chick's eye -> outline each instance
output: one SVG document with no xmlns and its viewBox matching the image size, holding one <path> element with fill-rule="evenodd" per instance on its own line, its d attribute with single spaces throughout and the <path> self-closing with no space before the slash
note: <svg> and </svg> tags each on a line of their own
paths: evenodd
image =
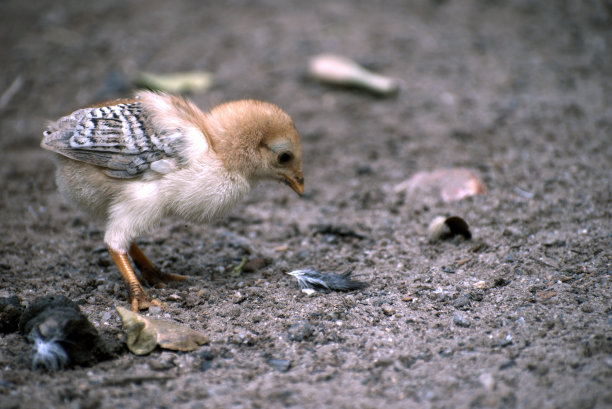
<svg viewBox="0 0 612 409">
<path fill-rule="evenodd" d="M 285 164 L 291 161 L 293 157 L 293 155 L 289 152 L 282 152 L 284 153 L 280 153 L 277 158 L 279 164 Z"/>
</svg>

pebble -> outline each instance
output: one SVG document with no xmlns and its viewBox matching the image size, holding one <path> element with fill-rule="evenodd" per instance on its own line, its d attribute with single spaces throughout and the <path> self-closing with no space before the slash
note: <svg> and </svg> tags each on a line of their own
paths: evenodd
<svg viewBox="0 0 612 409">
<path fill-rule="evenodd" d="M 456 312 L 456 313 L 453 314 L 453 324 L 460 327 L 464 327 L 466 328 L 471 326 L 471 321 L 466 317 L 462 314 Z"/>
<path fill-rule="evenodd" d="M 10 297 L 0 298 L 0 333 L 8 333 L 16 331 L 18 328 L 19 320 L 22 314 L 23 308 L 19 300 L 15 295 Z"/>
<path fill-rule="evenodd" d="M 247 297 L 240 292 L 238 291 L 237 291 L 232 295 L 231 299 L 233 303 L 238 304 L 244 301 Z"/>
<path fill-rule="evenodd" d="M 383 313 L 388 316 L 395 314 L 395 310 L 389 305 L 383 305 L 382 308 Z"/>
<path fill-rule="evenodd" d="M 243 271 L 246 272 L 254 272 L 266 266 L 266 264 L 267 264 L 265 259 L 261 257 L 256 257 L 246 262 L 246 263 L 243 267 Z"/>
<path fill-rule="evenodd" d="M 494 389 L 495 385 L 495 380 L 492 374 L 490 373 L 484 373 L 479 376 L 479 380 L 480 382 L 486 390 L 490 391 Z"/>
<path fill-rule="evenodd" d="M 472 298 L 470 294 L 460 294 L 453 302 L 453 307 L 461 309 L 465 308 L 469 308 L 471 304 L 471 300 Z"/>
<path fill-rule="evenodd" d="M 169 299 L 173 301 L 181 301 L 182 299 L 182 298 L 179 294 L 173 293 L 168 296 Z"/>
<path fill-rule="evenodd" d="M 291 341 L 298 342 L 307 341 L 311 339 L 314 335 L 315 329 L 312 325 L 306 322 L 301 322 L 303 323 L 298 323 L 290 326 L 287 332 L 288 339 Z"/>
<path fill-rule="evenodd" d="M 497 347 L 505 347 L 513 344 L 513 338 L 512 334 L 509 333 L 505 334 L 501 333 L 497 333 L 491 337 L 492 339 L 492 346 Z"/>
<path fill-rule="evenodd" d="M 291 361 L 284 359 L 269 358 L 267 361 L 268 364 L 281 372 L 288 372 L 291 366 Z"/>
<path fill-rule="evenodd" d="M 475 283 L 474 282 L 473 287 L 478 289 L 482 289 L 486 288 L 486 282 L 484 281 L 479 281 Z"/>
</svg>

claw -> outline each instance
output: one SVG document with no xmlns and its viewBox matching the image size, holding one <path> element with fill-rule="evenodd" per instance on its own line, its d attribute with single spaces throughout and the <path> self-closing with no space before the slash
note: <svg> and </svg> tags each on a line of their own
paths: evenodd
<svg viewBox="0 0 612 409">
<path fill-rule="evenodd" d="M 188 277 L 181 275 L 165 273 L 158 269 L 146 256 L 136 244 L 131 244 L 129 251 L 129 255 L 141 272 L 142 276 L 147 282 L 149 284 L 158 288 L 163 288 L 165 282 L 179 281 L 183 281 Z"/>
</svg>

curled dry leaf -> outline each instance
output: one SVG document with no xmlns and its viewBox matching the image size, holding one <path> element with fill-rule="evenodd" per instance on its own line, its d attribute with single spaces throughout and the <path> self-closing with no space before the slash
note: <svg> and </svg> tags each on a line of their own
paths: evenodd
<svg viewBox="0 0 612 409">
<path fill-rule="evenodd" d="M 439 216 L 432 220 L 428 227 L 428 236 L 431 241 L 450 239 L 458 235 L 460 235 L 469 240 L 472 236 L 466 221 L 460 217 L 456 216 L 447 217 Z"/>
<path fill-rule="evenodd" d="M 485 186 L 475 171 L 467 168 L 451 168 L 449 169 L 440 169 L 429 172 L 425 171 L 415 173 L 411 178 L 395 186 L 395 192 L 400 192 L 405 191 L 409 193 L 420 192 L 426 194 L 435 194 L 440 196 L 444 202 L 448 202 L 457 201 L 470 196 L 485 193 Z"/>
<path fill-rule="evenodd" d="M 204 334 L 177 323 L 143 316 L 139 314 L 122 307 L 118 306 L 116 308 L 122 320 L 124 329 L 126 332 L 128 349 L 136 355 L 143 355 L 151 352 L 158 346 L 165 349 L 184 351 L 189 351 L 197 349 L 200 346 L 209 342 L 209 338 Z"/>
<path fill-rule="evenodd" d="M 321 82 L 338 85 L 358 87 L 381 95 L 388 95 L 396 93 L 399 89 L 399 81 L 395 79 L 376 74 L 364 68 L 355 62 L 347 58 L 341 56 L 330 54 L 322 54 L 312 57 L 310 60 L 308 70 L 311 77 Z"/>
</svg>

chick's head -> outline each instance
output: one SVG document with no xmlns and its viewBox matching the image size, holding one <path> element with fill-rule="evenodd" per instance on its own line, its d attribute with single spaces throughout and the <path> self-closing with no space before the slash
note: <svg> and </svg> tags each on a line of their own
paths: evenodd
<svg viewBox="0 0 612 409">
<path fill-rule="evenodd" d="M 228 103 L 218 106 L 211 111 L 208 122 L 213 142 L 213 147 L 222 159 L 228 168 L 240 171 L 243 175 L 252 180 L 274 180 L 282 182 L 288 185 L 300 196 L 304 190 L 304 181 L 302 169 L 302 153 L 299 135 L 291 117 L 274 104 L 252 100 L 243 100 Z"/>
</svg>

